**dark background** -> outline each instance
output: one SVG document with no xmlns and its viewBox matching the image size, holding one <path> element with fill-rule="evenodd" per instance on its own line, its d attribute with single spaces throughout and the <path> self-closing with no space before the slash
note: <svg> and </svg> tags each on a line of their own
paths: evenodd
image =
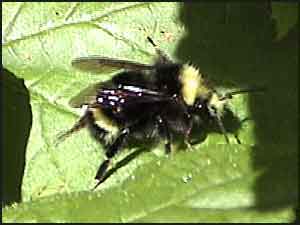
<svg viewBox="0 0 300 225">
<path fill-rule="evenodd" d="M 200 68 L 203 74 L 206 74 L 219 85 L 236 88 L 241 87 L 264 86 L 267 90 L 264 95 L 251 95 L 249 107 L 256 126 L 256 144 L 253 148 L 252 165 L 254 169 L 265 172 L 258 178 L 254 187 L 256 196 L 256 206 L 262 210 L 267 210 L 298 203 L 298 157 L 298 127 L 299 116 L 298 105 L 298 31 L 299 23 L 295 24 L 281 40 L 275 41 L 278 31 L 278 26 L 272 16 L 271 2 L 259 3 L 184 3 L 181 12 L 181 19 L 187 29 L 187 34 L 177 48 L 177 57 L 183 60 L 192 59 Z"/>
</svg>

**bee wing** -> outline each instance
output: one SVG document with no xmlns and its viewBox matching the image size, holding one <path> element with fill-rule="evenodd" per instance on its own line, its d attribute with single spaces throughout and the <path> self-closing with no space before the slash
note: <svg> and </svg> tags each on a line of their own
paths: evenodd
<svg viewBox="0 0 300 225">
<path fill-rule="evenodd" d="M 96 101 L 96 99 L 97 93 L 101 85 L 101 83 L 99 82 L 84 89 L 78 94 L 69 101 L 69 105 L 74 108 L 79 108 L 83 105 L 92 103 Z"/>
<path fill-rule="evenodd" d="M 103 88 L 98 91 L 97 97 L 102 101 L 97 103 L 103 108 L 107 108 L 114 109 L 119 107 L 125 109 L 130 109 L 131 107 L 138 108 L 140 107 L 143 112 L 143 104 L 149 104 L 151 105 L 158 102 L 167 102 L 173 99 L 172 97 L 160 92 L 155 91 L 148 89 L 141 88 L 136 86 L 123 86 L 122 89 L 114 89 L 116 88 L 111 89 Z"/>
<path fill-rule="evenodd" d="M 81 70 L 99 73 L 107 73 L 122 69 L 131 70 L 151 70 L 156 68 L 152 65 L 144 64 L 136 62 L 125 60 L 96 56 L 89 56 L 87 57 L 82 57 L 76 58 L 72 60 L 72 66 Z"/>
</svg>

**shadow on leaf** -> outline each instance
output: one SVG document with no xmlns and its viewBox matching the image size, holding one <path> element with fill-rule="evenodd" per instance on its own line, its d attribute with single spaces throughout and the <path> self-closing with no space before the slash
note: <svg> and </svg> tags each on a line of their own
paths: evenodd
<svg viewBox="0 0 300 225">
<path fill-rule="evenodd" d="M 217 86 L 233 87 L 237 88 L 263 86 L 269 90 L 263 95 L 249 95 L 249 103 L 250 115 L 256 126 L 255 132 L 256 144 L 252 149 L 253 155 L 253 169 L 262 173 L 254 185 L 255 199 L 255 206 L 261 210 L 266 210 L 288 206 L 296 205 L 298 194 L 297 190 L 298 176 L 297 138 L 298 132 L 298 49 L 297 45 L 298 35 L 298 26 L 293 27 L 285 39 L 275 44 L 273 40 L 276 34 L 276 22 L 272 17 L 271 3 L 266 2 L 262 4 L 250 3 L 186 3 L 182 5 L 180 18 L 188 33 L 179 44 L 177 51 L 177 57 L 183 61 L 191 61 L 199 67 L 204 76 L 215 82 Z"/>
</svg>

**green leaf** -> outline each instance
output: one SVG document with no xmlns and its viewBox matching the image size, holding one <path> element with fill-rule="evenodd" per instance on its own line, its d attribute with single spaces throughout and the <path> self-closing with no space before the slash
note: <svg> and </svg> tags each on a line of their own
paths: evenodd
<svg viewBox="0 0 300 225">
<path fill-rule="evenodd" d="M 10 115 L 5 126 L 9 143 L 14 142 L 14 136 L 23 135 L 24 146 L 5 145 L 5 151 L 9 154 L 25 154 L 25 162 L 18 162 L 19 166 L 25 163 L 22 185 L 22 203 L 14 204 L 3 209 L 4 222 L 100 222 L 289 222 L 295 219 L 294 208 L 297 202 L 298 164 L 297 152 L 298 122 L 298 57 L 296 48 L 298 29 L 292 20 L 285 38 L 276 43 L 272 43 L 274 30 L 268 4 L 250 4 L 228 3 L 157 3 L 153 2 L 131 3 L 3 3 L 2 30 L 2 59 L 4 67 L 23 80 L 29 92 L 32 115 L 32 125 L 27 146 L 25 134 L 14 133 L 10 124 L 19 125 Z M 145 38 L 150 35 L 168 55 L 177 60 L 194 62 L 205 76 L 226 88 L 262 85 L 269 89 L 264 95 L 237 96 L 230 103 L 231 111 L 241 119 L 251 117 L 235 129 L 229 120 L 227 128 L 233 127 L 229 135 L 231 144 L 227 145 L 222 134 L 214 132 L 209 133 L 204 141 L 193 146 L 193 151 L 185 150 L 181 145 L 169 158 L 164 155 L 163 143 L 146 149 L 135 147 L 127 148 L 114 159 L 115 170 L 108 179 L 93 192 L 95 172 L 104 158 L 102 147 L 83 130 L 75 134 L 59 145 L 54 145 L 58 134 L 71 127 L 78 118 L 79 112 L 68 106 L 68 101 L 82 89 L 93 83 L 110 79 L 112 74 L 96 75 L 79 71 L 71 67 L 71 60 L 78 56 L 99 55 L 133 60 L 145 63 L 152 62 L 155 51 Z M 7 90 L 7 96 L 13 95 L 20 88 L 4 78 L 3 83 Z M 5 169 L 5 183 L 14 174 L 19 174 L 15 168 Z M 5 97 L 7 106 L 13 103 L 28 101 Z M 242 144 L 237 144 L 233 133 L 237 133 Z M 5 108 L 5 115 L 9 115 L 9 106 Z M 18 149 L 26 149 L 26 154 Z"/>
</svg>

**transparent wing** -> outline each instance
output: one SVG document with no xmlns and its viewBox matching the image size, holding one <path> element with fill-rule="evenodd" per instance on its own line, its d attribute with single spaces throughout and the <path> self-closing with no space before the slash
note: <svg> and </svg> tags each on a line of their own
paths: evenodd
<svg viewBox="0 0 300 225">
<path fill-rule="evenodd" d="M 96 100 L 97 93 L 100 87 L 101 87 L 101 83 L 100 82 L 93 85 L 91 85 L 84 89 L 78 94 L 69 101 L 69 105 L 74 108 L 81 108 L 81 106 L 87 104 L 94 103 Z"/>
<path fill-rule="evenodd" d="M 118 70 L 122 69 L 129 70 L 151 70 L 156 68 L 152 65 L 144 64 L 136 62 L 125 60 L 96 56 L 89 56 L 87 57 L 82 57 L 76 58 L 72 60 L 72 66 L 81 70 L 93 72 L 98 73 L 109 73 Z"/>
</svg>

